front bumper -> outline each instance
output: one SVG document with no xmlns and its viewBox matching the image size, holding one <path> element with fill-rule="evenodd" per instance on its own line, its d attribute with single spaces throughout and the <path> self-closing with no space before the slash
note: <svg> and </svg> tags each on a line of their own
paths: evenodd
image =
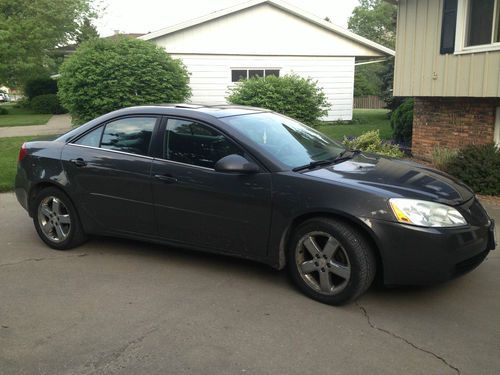
<svg viewBox="0 0 500 375">
<path fill-rule="evenodd" d="M 478 266 L 495 247 L 494 236 L 494 222 L 486 217 L 481 220 L 470 220 L 474 223 L 465 227 L 455 228 L 426 228 L 392 222 L 373 220 L 370 225 L 377 239 L 382 258 L 385 285 L 429 285 L 445 281 L 468 272 Z"/>
</svg>

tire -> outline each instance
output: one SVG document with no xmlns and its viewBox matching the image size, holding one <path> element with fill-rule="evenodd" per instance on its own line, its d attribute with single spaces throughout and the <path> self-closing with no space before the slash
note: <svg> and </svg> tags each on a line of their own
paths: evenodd
<svg viewBox="0 0 500 375">
<path fill-rule="evenodd" d="M 323 303 L 333 305 L 341 305 L 354 300 L 364 293 L 373 282 L 376 272 L 376 261 L 373 250 L 363 234 L 357 228 L 338 220 L 320 217 L 308 220 L 298 226 L 292 234 L 287 251 L 287 267 L 292 280 L 299 290 L 309 297 Z"/>
<path fill-rule="evenodd" d="M 83 232 L 79 217 L 75 208 L 71 201 L 65 193 L 59 189 L 54 187 L 49 187 L 39 191 L 34 200 L 33 219 L 35 228 L 40 238 L 50 247 L 57 250 L 68 250 L 84 243 L 87 239 L 85 233 Z"/>
</svg>

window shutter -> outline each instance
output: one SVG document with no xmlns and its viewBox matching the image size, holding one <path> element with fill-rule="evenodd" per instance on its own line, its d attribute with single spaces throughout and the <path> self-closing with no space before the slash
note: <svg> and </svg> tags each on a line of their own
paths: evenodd
<svg viewBox="0 0 500 375">
<path fill-rule="evenodd" d="M 446 54 L 453 53 L 455 49 L 455 40 L 457 17 L 457 12 L 458 0 L 444 0 L 443 14 L 442 21 L 441 43 L 440 54 Z"/>
</svg>

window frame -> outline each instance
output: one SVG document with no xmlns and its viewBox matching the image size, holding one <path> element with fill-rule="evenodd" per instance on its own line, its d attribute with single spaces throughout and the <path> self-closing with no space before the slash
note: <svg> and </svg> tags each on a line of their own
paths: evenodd
<svg viewBox="0 0 500 375">
<path fill-rule="evenodd" d="M 155 138 L 156 139 L 161 122 L 162 118 L 160 115 L 152 114 L 139 114 L 135 115 L 131 114 L 110 119 L 103 122 L 94 126 L 68 141 L 67 144 L 79 147 L 83 147 L 87 148 L 96 149 L 108 152 L 112 152 L 134 156 L 143 158 L 154 159 Z M 101 147 L 102 141 L 104 134 L 106 126 L 110 123 L 129 118 L 154 118 L 155 122 L 152 133 L 151 139 L 149 143 L 148 150 L 147 154 L 145 155 L 110 149 Z M 98 147 L 78 144 L 76 142 L 85 136 L 101 127 L 102 129 Z"/>
<path fill-rule="evenodd" d="M 173 116 L 164 116 L 161 122 L 161 126 L 158 132 L 158 139 L 161 144 L 157 149 L 156 155 L 155 159 L 174 164 L 211 171 L 215 171 L 216 169 L 177 161 L 165 158 L 166 150 L 165 138 L 167 134 L 168 120 L 172 119 L 173 120 L 187 121 L 194 122 L 207 127 L 223 136 L 238 149 L 242 152 L 243 156 L 248 160 L 257 164 L 262 170 L 262 164 L 256 160 L 253 156 L 248 153 L 245 148 L 231 137 L 231 136 L 220 129 L 204 121 L 187 117 L 171 115 Z"/>
<path fill-rule="evenodd" d="M 240 82 L 240 80 L 236 81 L 233 81 L 232 72 L 235 71 L 246 71 L 246 78 L 242 78 L 245 80 L 248 80 L 250 76 L 250 71 L 262 70 L 263 72 L 263 78 L 267 78 L 267 71 L 277 71 L 278 73 L 278 77 L 280 77 L 282 68 L 280 67 L 230 67 L 230 79 L 232 84 L 236 84 L 236 83 Z M 270 74 L 274 76 L 276 75 L 272 74 Z"/>
<path fill-rule="evenodd" d="M 492 27 L 491 43 L 487 44 L 468 46 L 466 45 L 466 41 L 468 34 L 468 24 L 469 18 L 470 0 L 458 0 L 457 19 L 456 25 L 455 48 L 454 55 L 477 53 L 482 52 L 496 51 L 500 50 L 500 41 L 496 42 L 494 40 L 500 26 L 500 0 L 495 0 Z"/>
</svg>

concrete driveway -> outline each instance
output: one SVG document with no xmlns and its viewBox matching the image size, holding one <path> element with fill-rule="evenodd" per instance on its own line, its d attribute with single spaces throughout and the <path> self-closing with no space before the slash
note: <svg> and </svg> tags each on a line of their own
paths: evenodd
<svg viewBox="0 0 500 375">
<path fill-rule="evenodd" d="M 285 274 L 261 265 L 239 260 L 130 241 L 107 239 L 95 239 L 77 249 L 67 252 L 49 250 L 38 238 L 30 220 L 11 194 L 0 194 L 0 374 L 239 374 L 499 374 L 500 370 L 500 258 L 498 249 L 474 272 L 448 283 L 430 288 L 394 289 L 373 288 L 355 304 L 339 308 L 322 305 L 303 296 L 290 285 Z M 500 219 L 500 207 L 489 207 L 490 214 Z"/>
</svg>

